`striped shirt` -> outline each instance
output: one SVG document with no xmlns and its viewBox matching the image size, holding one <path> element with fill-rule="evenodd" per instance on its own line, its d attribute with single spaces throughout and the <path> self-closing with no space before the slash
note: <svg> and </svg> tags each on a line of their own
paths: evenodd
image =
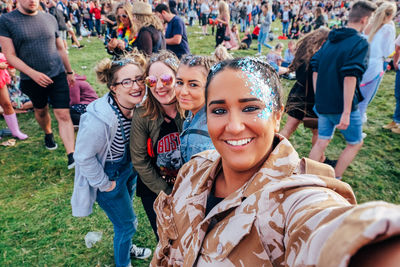
<svg viewBox="0 0 400 267">
<path fill-rule="evenodd" d="M 124 154 L 125 146 L 129 141 L 130 136 L 131 120 L 131 119 L 126 118 L 121 111 L 114 99 L 112 95 L 110 93 L 110 97 L 108 98 L 108 102 L 115 108 L 119 115 L 120 120 L 119 120 L 116 134 L 112 142 L 110 150 L 111 152 L 111 156 L 109 152 L 106 159 L 108 160 L 118 160 L 122 158 Z M 125 134 L 126 139 L 124 142 L 123 134 L 122 136 L 121 125 Z"/>
</svg>

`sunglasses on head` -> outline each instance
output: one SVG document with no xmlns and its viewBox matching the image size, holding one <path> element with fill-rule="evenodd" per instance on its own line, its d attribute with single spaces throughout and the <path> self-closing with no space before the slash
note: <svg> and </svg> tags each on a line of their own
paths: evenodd
<svg viewBox="0 0 400 267">
<path fill-rule="evenodd" d="M 155 87 L 157 84 L 158 80 L 160 80 L 163 85 L 164 86 L 168 86 L 172 85 L 173 81 L 173 79 L 172 75 L 168 74 L 163 74 L 158 78 L 155 76 L 150 76 L 146 77 L 145 82 L 146 85 L 151 88 Z"/>
<path fill-rule="evenodd" d="M 128 15 L 124 14 L 121 14 L 117 16 L 120 18 L 122 17 L 123 18 L 128 18 Z"/>
</svg>

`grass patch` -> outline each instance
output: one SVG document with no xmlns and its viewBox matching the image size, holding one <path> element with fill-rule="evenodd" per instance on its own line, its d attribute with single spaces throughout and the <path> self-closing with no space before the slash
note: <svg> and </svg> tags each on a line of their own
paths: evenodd
<svg viewBox="0 0 400 267">
<path fill-rule="evenodd" d="M 43 145 L 43 134 L 34 118 L 33 113 L 18 114 L 21 129 L 30 136 L 28 140 L 20 141 L 13 147 L 0 147 L 0 266 L 114 266 L 112 241 L 113 235 L 112 224 L 96 203 L 92 216 L 84 218 L 74 218 L 71 214 L 70 200 L 73 186 L 73 171 L 68 171 L 66 155 L 58 134 L 55 135 L 60 149 L 48 152 Z M 344 180 L 352 186 L 359 201 L 382 200 L 400 203 L 400 136 L 380 127 L 390 121 L 395 106 L 394 93 L 394 72 L 390 72 L 385 75 L 377 95 L 368 110 L 368 122 L 364 131 L 368 134 L 363 147 L 354 161 L 345 173 Z M 102 43 L 94 37 L 90 43 L 85 40 L 81 42 L 87 47 L 81 50 L 70 48 L 70 59 L 74 70 L 81 74 L 85 74 L 100 96 L 108 90 L 96 81 L 93 69 L 97 62 L 108 56 Z M 139 221 L 139 228 L 133 240 L 136 244 L 154 249 L 156 242 L 151 228 L 139 199 L 135 198 L 134 205 Z M 215 45 L 215 36 L 201 36 L 201 28 L 196 25 L 187 30 L 192 53 L 207 55 L 211 54 Z M 291 139 L 300 156 L 307 156 L 311 147 L 311 132 L 300 126 Z M 330 158 L 337 159 L 345 144 L 341 135 L 337 134 L 326 151 Z M 92 248 L 87 250 L 84 241 L 84 237 L 88 231 L 103 231 L 103 239 Z M 252 47 L 245 51 L 234 51 L 234 56 L 255 55 L 256 42 L 253 42 Z M 148 266 L 150 260 L 144 261 L 132 260 L 133 266 Z M 282 80 L 286 95 L 294 82 Z M 6 127 L 4 120 L 0 120 L 0 128 Z M 56 133 L 56 122 L 53 116 L 53 129 Z M 279 27 L 276 22 L 273 27 Z"/>
</svg>

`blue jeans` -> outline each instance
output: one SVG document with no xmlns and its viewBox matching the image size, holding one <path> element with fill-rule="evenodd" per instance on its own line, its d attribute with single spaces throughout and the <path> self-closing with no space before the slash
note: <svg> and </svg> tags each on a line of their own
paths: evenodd
<svg viewBox="0 0 400 267">
<path fill-rule="evenodd" d="M 114 227 L 114 256 L 116 267 L 128 266 L 130 263 L 130 250 L 132 243 L 132 238 L 136 231 L 137 227 L 137 219 L 133 209 L 132 201 L 136 186 L 137 174 L 133 169 L 129 156 L 129 148 L 125 147 L 125 156 L 119 161 L 106 162 L 104 170 L 110 180 L 116 180 L 116 186 L 111 192 L 102 192 L 98 191 L 97 196 L 97 201 L 100 206 L 105 212 L 112 223 Z"/>
<path fill-rule="evenodd" d="M 269 49 L 273 49 L 271 48 L 273 47 L 266 43 L 268 40 L 268 35 L 269 35 L 268 31 L 266 32 L 264 32 L 260 30 L 258 38 L 258 51 L 260 54 L 262 49 L 262 45 L 263 45 L 269 48 Z"/>
<path fill-rule="evenodd" d="M 393 117 L 393 121 L 397 123 L 400 123 L 400 70 L 398 70 L 396 71 L 395 88 L 395 94 L 396 104 L 395 111 Z"/>
<path fill-rule="evenodd" d="M 360 87 L 360 89 L 361 93 L 364 98 L 365 99 L 358 104 L 360 112 L 362 117 L 364 117 L 368 106 L 371 101 L 372 101 L 376 94 L 383 76 L 379 76 L 381 77 L 376 77 L 372 82 L 364 86 Z"/>
<path fill-rule="evenodd" d="M 282 22 L 282 31 L 283 35 L 287 35 L 286 36 L 288 35 L 289 22 Z"/>
<path fill-rule="evenodd" d="M 95 22 L 95 28 L 98 35 L 101 35 L 101 21 L 100 19 L 96 19 Z"/>
<path fill-rule="evenodd" d="M 346 130 L 340 130 L 343 136 L 348 144 L 353 145 L 358 144 L 362 142 L 362 122 L 361 115 L 358 109 L 355 111 L 351 112 L 350 117 L 350 123 Z M 339 124 L 342 114 L 321 114 L 316 112 L 318 116 L 318 138 L 321 139 L 328 139 L 328 140 L 332 139 L 337 125 Z"/>
<path fill-rule="evenodd" d="M 110 161 L 106 161 L 104 168 L 106 174 L 111 181 L 116 181 L 116 186 L 111 192 L 102 192 L 98 191 L 96 200 L 100 206 L 106 213 L 108 217 L 113 224 L 114 228 L 114 253 L 115 265 L 118 267 L 124 267 L 130 265 L 130 251 L 132 243 L 132 238 L 136 231 L 137 227 L 137 219 L 133 209 L 132 200 L 136 187 L 137 177 L 137 173 L 133 168 L 131 161 L 128 138 L 125 134 L 120 116 L 115 107 L 111 105 L 113 109 L 118 117 L 120 127 L 123 139 L 126 143 L 123 156 L 121 159 Z"/>
<path fill-rule="evenodd" d="M 93 30 L 93 20 L 91 19 L 84 19 L 84 21 L 89 31 L 92 32 Z"/>
<path fill-rule="evenodd" d="M 245 32 L 246 28 L 246 20 L 242 18 L 240 18 L 240 20 L 241 32 Z"/>
</svg>

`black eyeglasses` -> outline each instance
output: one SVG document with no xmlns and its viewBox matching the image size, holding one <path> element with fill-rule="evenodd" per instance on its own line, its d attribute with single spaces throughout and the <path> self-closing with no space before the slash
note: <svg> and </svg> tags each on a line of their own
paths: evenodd
<svg viewBox="0 0 400 267">
<path fill-rule="evenodd" d="M 120 82 L 118 82 L 114 83 L 114 86 L 121 84 L 123 87 L 128 89 L 133 87 L 134 83 L 135 83 L 139 86 L 143 86 L 144 84 L 144 79 L 145 78 L 141 77 L 134 80 L 133 80 L 129 78 L 125 79 Z"/>
<path fill-rule="evenodd" d="M 122 17 L 123 18 L 128 18 L 128 15 L 124 14 L 121 14 L 117 16 L 120 18 Z"/>
</svg>

